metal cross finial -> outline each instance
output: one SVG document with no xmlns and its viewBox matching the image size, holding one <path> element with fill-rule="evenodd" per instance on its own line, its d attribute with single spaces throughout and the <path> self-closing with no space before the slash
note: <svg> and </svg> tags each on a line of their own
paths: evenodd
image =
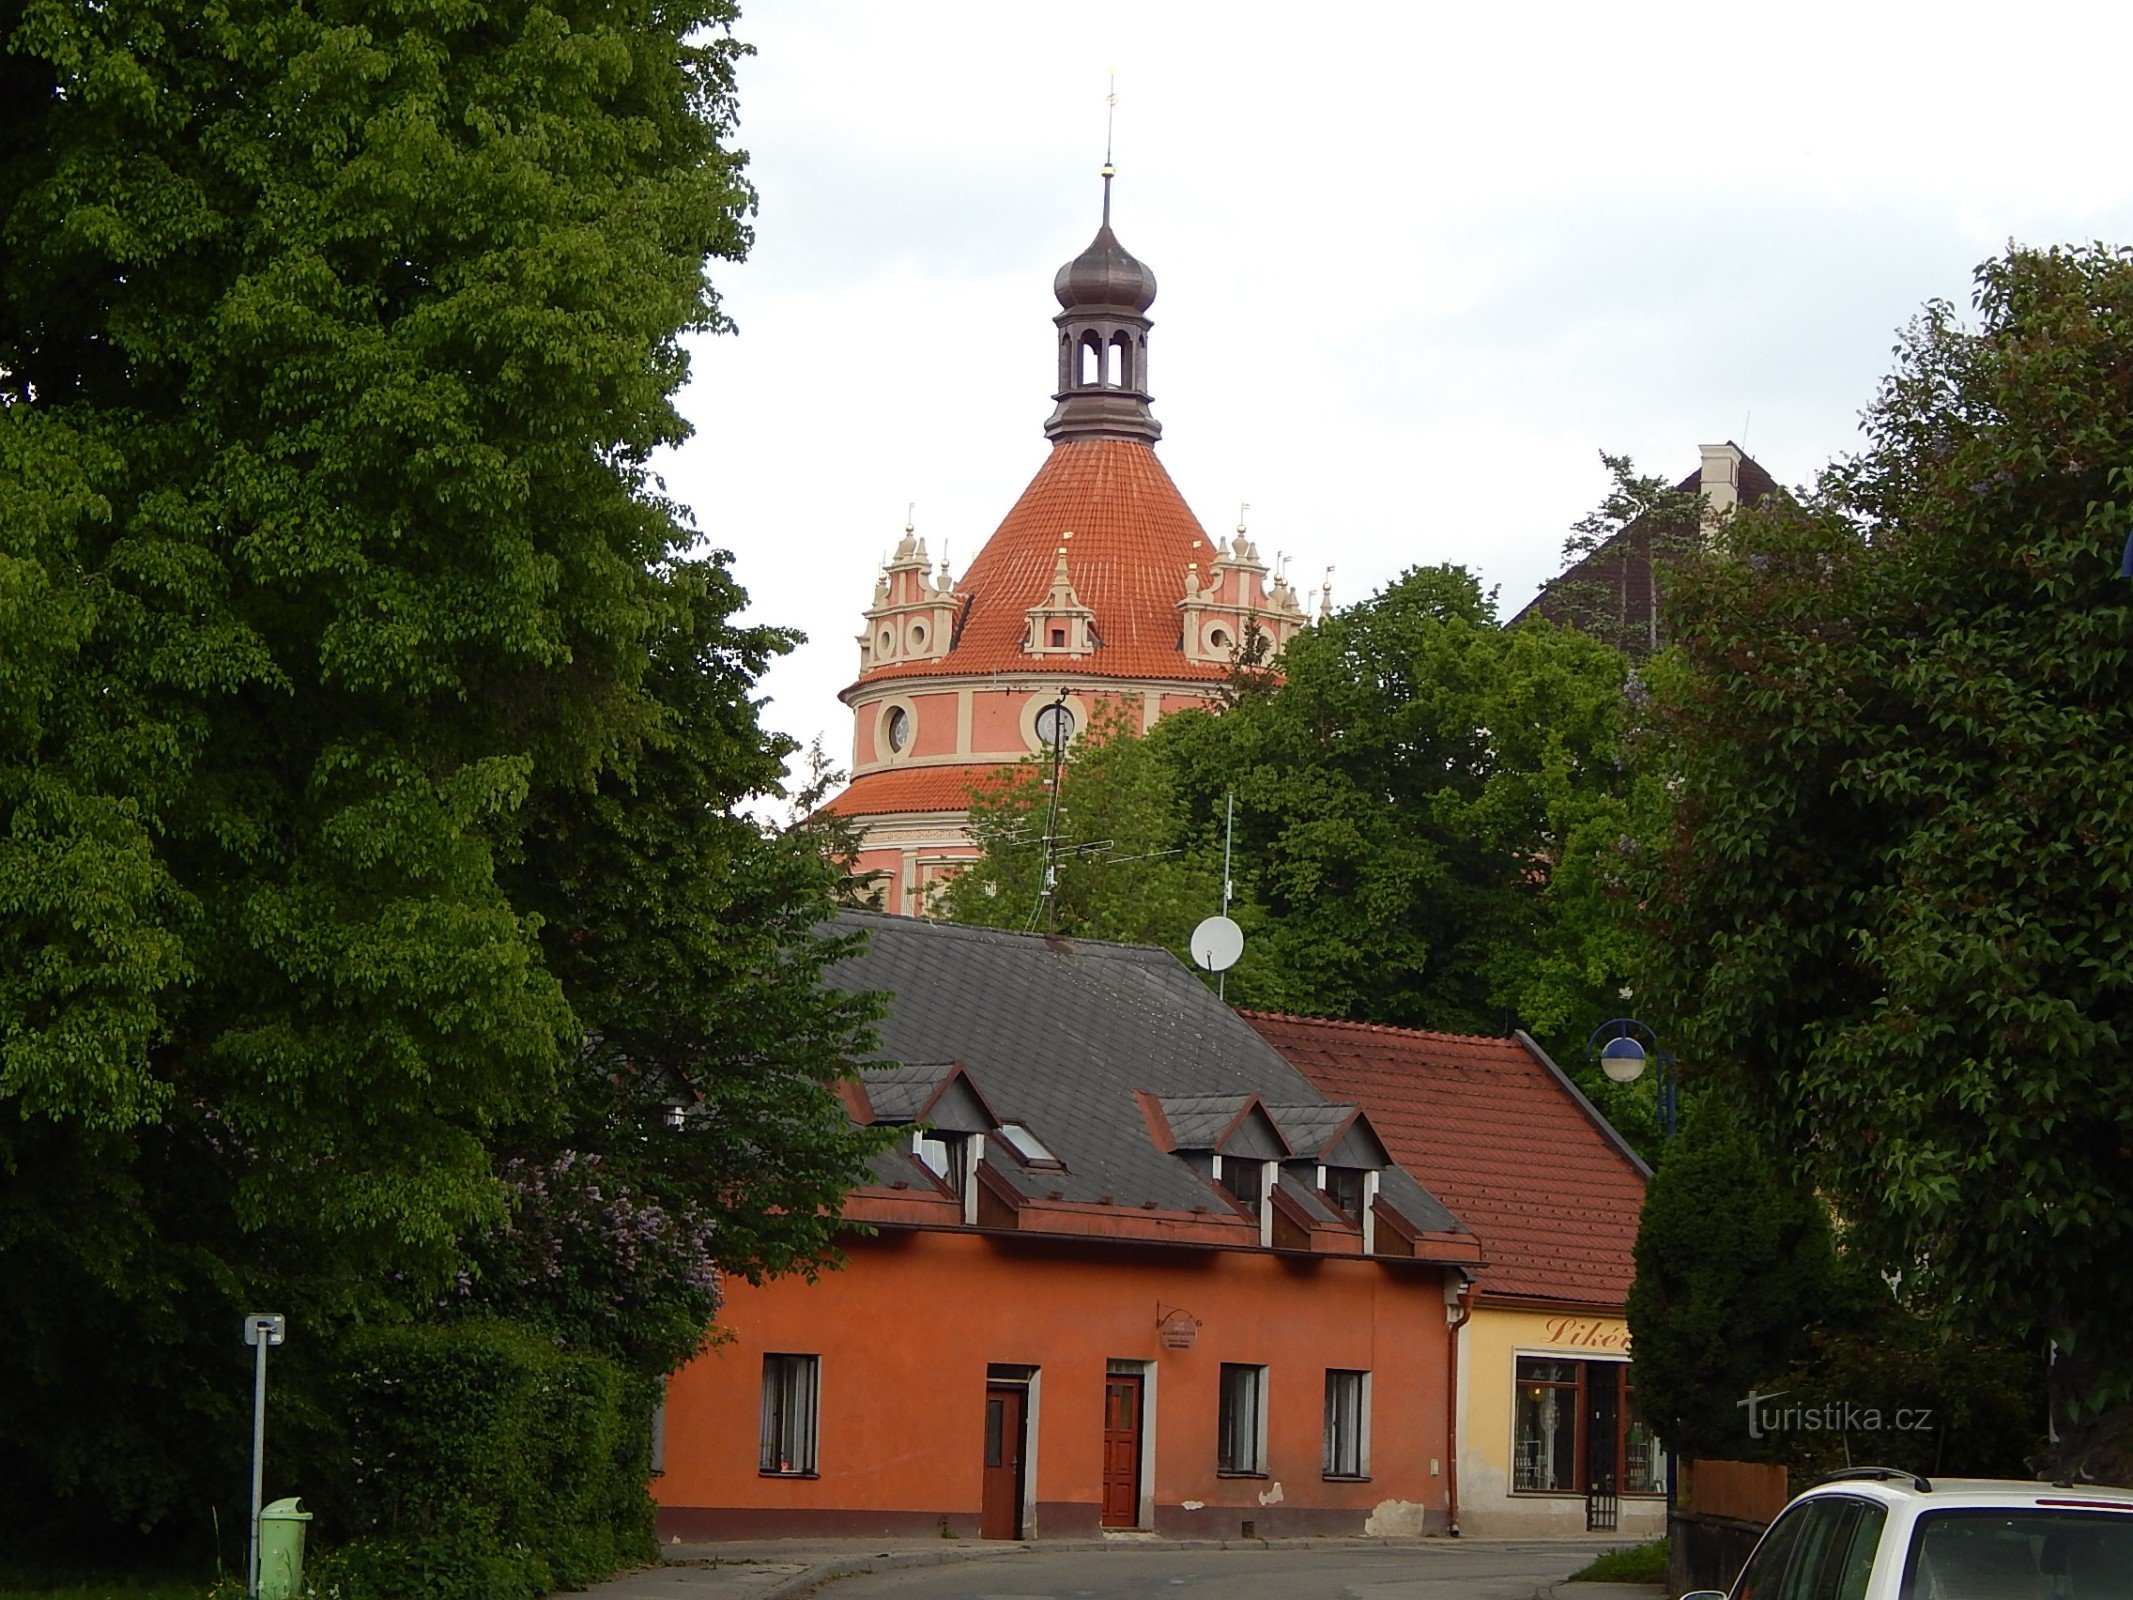
<svg viewBox="0 0 2133 1600">
<path fill-rule="evenodd" d="M 907 534 L 915 531 L 915 501 L 907 503 L 907 513 L 905 529 Z"/>
<path fill-rule="evenodd" d="M 1108 73 L 1106 131 L 1106 151 L 1101 174 L 1104 186 L 1102 222 L 1105 227 L 1109 227 L 1110 217 L 1111 182 L 1115 174 L 1112 152 L 1116 105 L 1118 99 L 1115 87 L 1116 75 L 1114 67 Z"/>
<path fill-rule="evenodd" d="M 1246 532 L 1247 515 L 1249 510 L 1249 504 L 1245 502 L 1240 502 L 1236 532 L 1241 535 Z"/>
</svg>

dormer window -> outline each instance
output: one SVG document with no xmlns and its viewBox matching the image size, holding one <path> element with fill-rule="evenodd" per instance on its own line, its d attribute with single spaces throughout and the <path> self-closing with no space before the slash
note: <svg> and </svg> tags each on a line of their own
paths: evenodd
<svg viewBox="0 0 2133 1600">
<path fill-rule="evenodd" d="M 976 1222 L 977 1188 L 975 1170 L 983 1154 L 983 1136 L 939 1131 L 929 1128 L 921 1128 L 913 1132 L 911 1149 L 915 1158 L 961 1201 L 962 1219 L 967 1225 Z"/>
<path fill-rule="evenodd" d="M 1218 1154 L 1213 1157 L 1213 1175 L 1222 1188 L 1256 1217 L 1260 1214 L 1267 1190 L 1267 1162 L 1233 1157 L 1226 1158 Z"/>
<path fill-rule="evenodd" d="M 957 1194 L 961 1194 L 969 1182 L 971 1135 L 937 1133 L 929 1129 L 921 1129 L 913 1133 L 912 1149 L 919 1162 Z"/>
<path fill-rule="evenodd" d="M 1357 1169 L 1337 1167 L 1323 1168 L 1322 1190 L 1338 1209 L 1352 1220 L 1361 1222 L 1365 1205 L 1365 1173 Z"/>
</svg>

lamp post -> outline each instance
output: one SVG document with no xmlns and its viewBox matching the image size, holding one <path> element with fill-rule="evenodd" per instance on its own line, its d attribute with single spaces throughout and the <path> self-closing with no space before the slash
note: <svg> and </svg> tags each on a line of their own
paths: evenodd
<svg viewBox="0 0 2133 1600">
<path fill-rule="evenodd" d="M 1619 1017 L 1599 1026 L 1588 1039 L 1588 1050 L 1595 1054 L 1605 1075 L 1614 1083 L 1630 1084 L 1642 1077 L 1648 1064 L 1657 1066 L 1656 1105 L 1662 1140 L 1671 1140 L 1676 1128 L 1676 1095 L 1671 1071 L 1673 1056 L 1660 1048 L 1652 1029 L 1632 1017 Z M 1670 1447 L 1665 1458 L 1666 1531 L 1671 1539 L 1674 1530 L 1676 1495 L 1676 1455 Z"/>
</svg>

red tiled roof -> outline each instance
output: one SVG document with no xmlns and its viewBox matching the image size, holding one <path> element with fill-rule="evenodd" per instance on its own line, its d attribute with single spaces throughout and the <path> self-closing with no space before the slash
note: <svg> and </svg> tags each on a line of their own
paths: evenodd
<svg viewBox="0 0 2133 1600">
<path fill-rule="evenodd" d="M 1180 612 L 1187 566 L 1196 560 L 1205 579 L 1215 548 L 1148 443 L 1129 439 L 1067 439 L 1055 445 L 1038 472 L 957 585 L 970 599 L 954 646 L 942 659 L 888 664 L 861 676 L 862 684 L 913 676 L 1014 671 L 1067 672 L 1078 678 L 1225 679 L 1227 663 L 1190 661 L 1182 651 Z M 1025 653 L 1029 608 L 1043 602 L 1051 586 L 1057 549 L 1066 544 L 1069 577 L 1080 600 L 1093 611 L 1099 646 L 1085 658 L 1037 657 Z"/>
<path fill-rule="evenodd" d="M 1485 1260 L 1478 1286 L 1487 1294 L 1615 1305 L 1625 1300 L 1633 1273 L 1632 1252 L 1644 1190 L 1644 1177 L 1551 1071 L 1516 1039 L 1455 1035 L 1244 1011 L 1244 1018 L 1328 1098 L 1360 1104 L 1395 1159 L 1481 1238 Z"/>
<path fill-rule="evenodd" d="M 1006 769 L 997 764 L 887 768 L 862 775 L 820 809 L 824 814 L 869 816 L 902 813 L 968 811 L 971 786 L 984 783 Z"/>
</svg>

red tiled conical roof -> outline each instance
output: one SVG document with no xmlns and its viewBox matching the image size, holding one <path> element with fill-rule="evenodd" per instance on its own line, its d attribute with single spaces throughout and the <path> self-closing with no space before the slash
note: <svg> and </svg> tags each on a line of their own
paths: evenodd
<svg viewBox="0 0 2133 1600">
<path fill-rule="evenodd" d="M 968 673 L 1043 672 L 1088 679 L 1222 680 L 1230 670 L 1226 663 L 1188 660 L 1182 648 L 1180 611 L 1187 565 L 1197 562 L 1204 581 L 1216 551 L 1149 444 L 1131 439 L 1079 438 L 1058 443 L 957 586 L 967 600 L 954 646 L 942 658 L 890 663 L 862 675 L 861 683 Z M 1073 657 L 1027 654 L 1028 609 L 1042 603 L 1051 587 L 1057 550 L 1065 543 L 1069 578 L 1080 601 L 1092 610 L 1098 645 L 1090 655 Z"/>
<path fill-rule="evenodd" d="M 1000 781 L 1003 772 L 1013 770 L 999 763 L 886 768 L 862 774 L 820 809 L 823 814 L 857 816 L 968 811 L 972 789 Z"/>
</svg>

